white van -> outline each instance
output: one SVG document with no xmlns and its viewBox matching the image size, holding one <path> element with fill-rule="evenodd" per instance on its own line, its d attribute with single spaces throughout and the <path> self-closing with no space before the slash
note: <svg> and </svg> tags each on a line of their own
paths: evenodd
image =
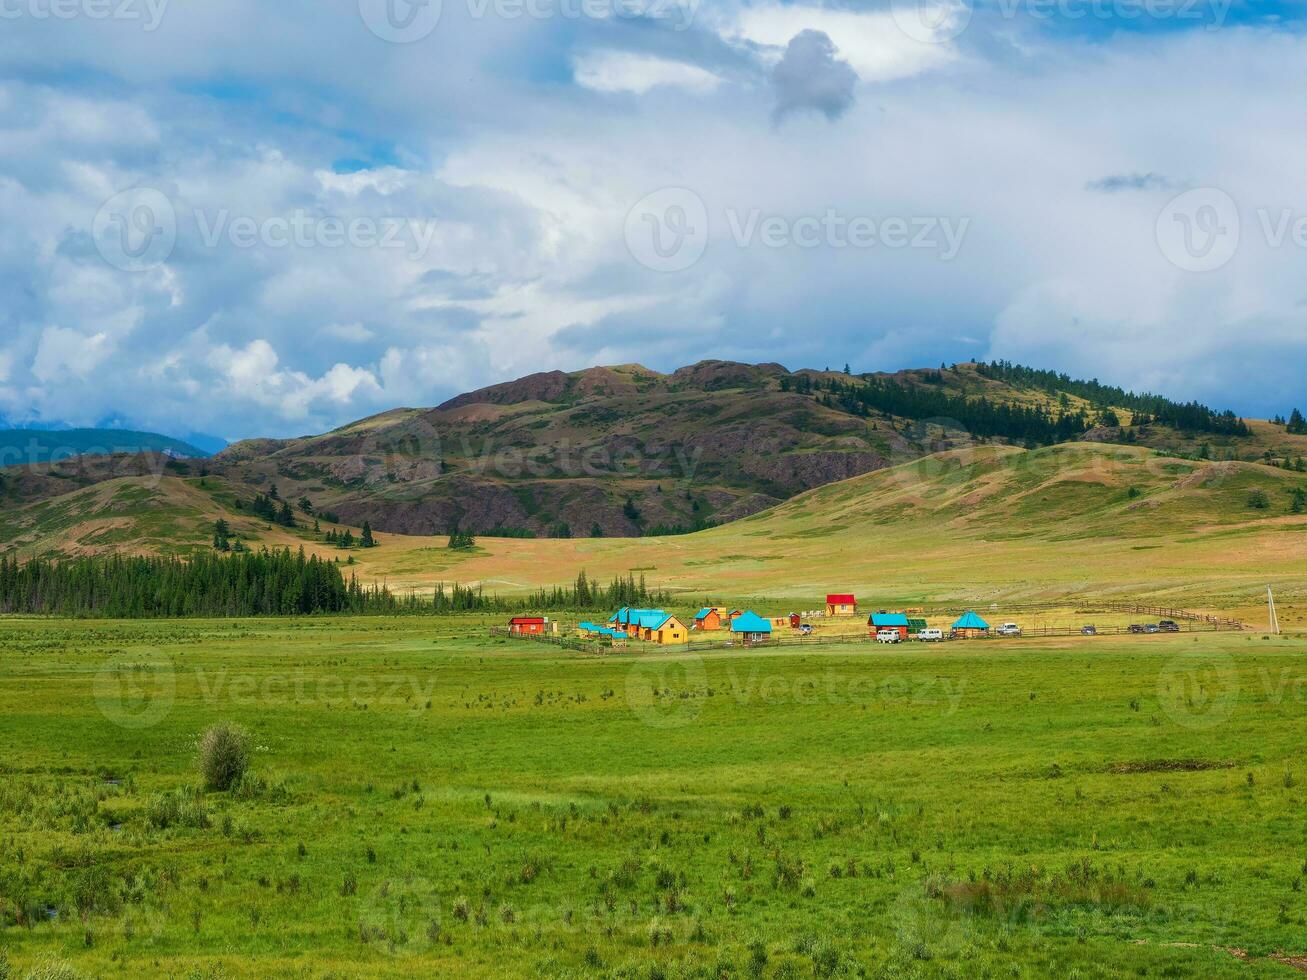
<svg viewBox="0 0 1307 980">
<path fill-rule="evenodd" d="M 902 637 L 899 630 L 886 628 L 878 630 L 876 636 L 876 642 L 889 644 L 901 642 Z"/>
<path fill-rule="evenodd" d="M 944 638 L 941 629 L 935 628 L 922 628 L 916 635 L 918 640 L 922 642 L 942 642 Z"/>
</svg>

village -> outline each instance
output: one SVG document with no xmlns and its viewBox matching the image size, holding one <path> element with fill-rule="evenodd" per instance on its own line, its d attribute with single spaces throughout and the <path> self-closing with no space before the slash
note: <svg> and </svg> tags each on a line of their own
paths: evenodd
<svg viewBox="0 0 1307 980">
<path fill-rule="evenodd" d="M 509 621 L 507 634 L 516 638 L 571 638 L 614 647 L 626 647 L 629 642 L 666 646 L 714 641 L 726 646 L 752 647 L 789 641 L 837 642 L 866 641 L 889 645 L 912 641 L 925 643 L 985 639 L 1012 639 L 1026 635 L 1049 636 L 1149 635 L 1199 630 L 1243 629 L 1240 622 L 1207 614 L 1126 603 L 1095 603 L 1096 622 L 1073 622 L 1076 606 L 1022 606 L 1037 619 L 1035 628 L 1025 628 L 1015 620 L 1003 620 L 995 627 L 974 609 L 939 617 L 933 626 L 925 608 L 880 609 L 864 616 L 853 593 L 829 593 L 823 608 L 766 617 L 750 609 L 705 604 L 687 621 L 663 609 L 622 607 L 602 622 L 582 620 L 569 628 L 546 616 L 519 615 Z M 1159 617 L 1156 622 L 1133 622 L 1139 613 Z"/>
</svg>

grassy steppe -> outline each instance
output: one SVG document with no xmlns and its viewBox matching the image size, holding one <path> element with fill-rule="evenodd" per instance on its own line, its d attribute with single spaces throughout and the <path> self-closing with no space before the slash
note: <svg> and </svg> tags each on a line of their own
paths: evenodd
<svg viewBox="0 0 1307 980">
<path fill-rule="evenodd" d="M 134 623 L 9 620 L 0 623 L 0 937 L 18 976 L 49 955 L 102 977 L 582 976 L 1295 976 L 1285 958 L 1307 954 L 1307 834 L 1302 746 L 1307 696 L 1302 640 L 1216 634 L 875 648 L 588 657 L 486 638 L 479 618 Z M 256 779 L 240 793 L 194 795 L 193 739 L 215 719 L 237 720 L 254 732 Z"/>
</svg>

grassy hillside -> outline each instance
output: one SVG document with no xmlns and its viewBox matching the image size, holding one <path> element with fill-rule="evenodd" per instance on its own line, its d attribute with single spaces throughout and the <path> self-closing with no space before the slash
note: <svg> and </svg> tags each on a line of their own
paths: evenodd
<svg viewBox="0 0 1307 980">
<path fill-rule="evenodd" d="M 997 368 L 971 364 L 885 375 L 853 375 L 824 371 L 788 371 L 779 365 L 706 361 L 664 375 L 636 365 L 539 374 L 462 395 L 435 409 L 391 411 L 320 436 L 241 443 L 219 454 L 211 466 L 232 480 L 263 488 L 275 484 L 287 500 L 303 497 L 353 523 L 408 534 L 444 533 L 454 526 L 473 532 L 557 537 L 636 536 L 695 529 L 755 513 L 805 490 L 947 449 L 992 442 L 1031 446 L 1082 438 L 1167 447 L 1173 452 L 1255 460 L 1271 450 L 1295 459 L 1307 451 L 1307 436 L 1278 435 L 1266 429 L 1223 434 L 1215 412 L 1037 373 L 996 374 Z M 1168 415 L 1195 423 L 1193 432 L 1158 419 Z M 1139 414 L 1143 405 L 1162 415 Z"/>
<path fill-rule="evenodd" d="M 1293 491 L 1307 492 L 1307 475 L 1261 464 L 1177 459 L 1144 448 L 1077 443 L 1029 451 L 997 446 L 955 450 L 816 489 L 754 516 L 694 534 L 660 538 L 516 539 L 481 537 L 471 552 L 449 550 L 446 537 L 378 534 L 379 548 L 346 551 L 328 544 L 303 514 L 295 530 L 274 525 L 236 507 L 252 490 L 212 476 L 125 477 L 8 512 L 0 534 L 26 552 L 44 555 L 115 551 L 178 553 L 209 547 L 213 521 L 221 516 L 248 545 L 290 546 L 353 563 L 360 578 L 404 589 L 459 581 L 510 594 L 571 580 L 582 567 L 600 580 L 633 571 L 692 600 L 765 595 L 810 607 L 828 591 L 855 590 L 870 604 L 1046 599 L 1072 595 L 1155 596 L 1260 616 L 1261 592 L 1269 582 L 1281 592 L 1286 626 L 1307 610 L 1307 515 L 1292 513 Z M 1258 494 L 1265 498 L 1265 509 L 1249 506 Z"/>
</svg>

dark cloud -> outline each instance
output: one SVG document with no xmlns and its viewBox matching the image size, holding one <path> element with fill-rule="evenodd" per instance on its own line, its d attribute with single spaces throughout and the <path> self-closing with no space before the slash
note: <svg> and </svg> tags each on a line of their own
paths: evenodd
<svg viewBox="0 0 1307 980">
<path fill-rule="evenodd" d="M 1165 175 L 1149 172 L 1109 175 L 1089 182 L 1085 185 L 1087 190 L 1109 193 L 1131 190 L 1142 190 L 1146 191 L 1178 189 L 1178 185 Z"/>
<path fill-rule="evenodd" d="M 849 63 L 837 57 L 835 45 L 825 32 L 805 29 L 790 40 L 783 58 L 773 71 L 771 79 L 776 98 L 774 118 L 778 121 L 794 111 L 814 110 L 833 120 L 842 115 L 854 102 L 854 89 L 859 77 Z"/>
</svg>

